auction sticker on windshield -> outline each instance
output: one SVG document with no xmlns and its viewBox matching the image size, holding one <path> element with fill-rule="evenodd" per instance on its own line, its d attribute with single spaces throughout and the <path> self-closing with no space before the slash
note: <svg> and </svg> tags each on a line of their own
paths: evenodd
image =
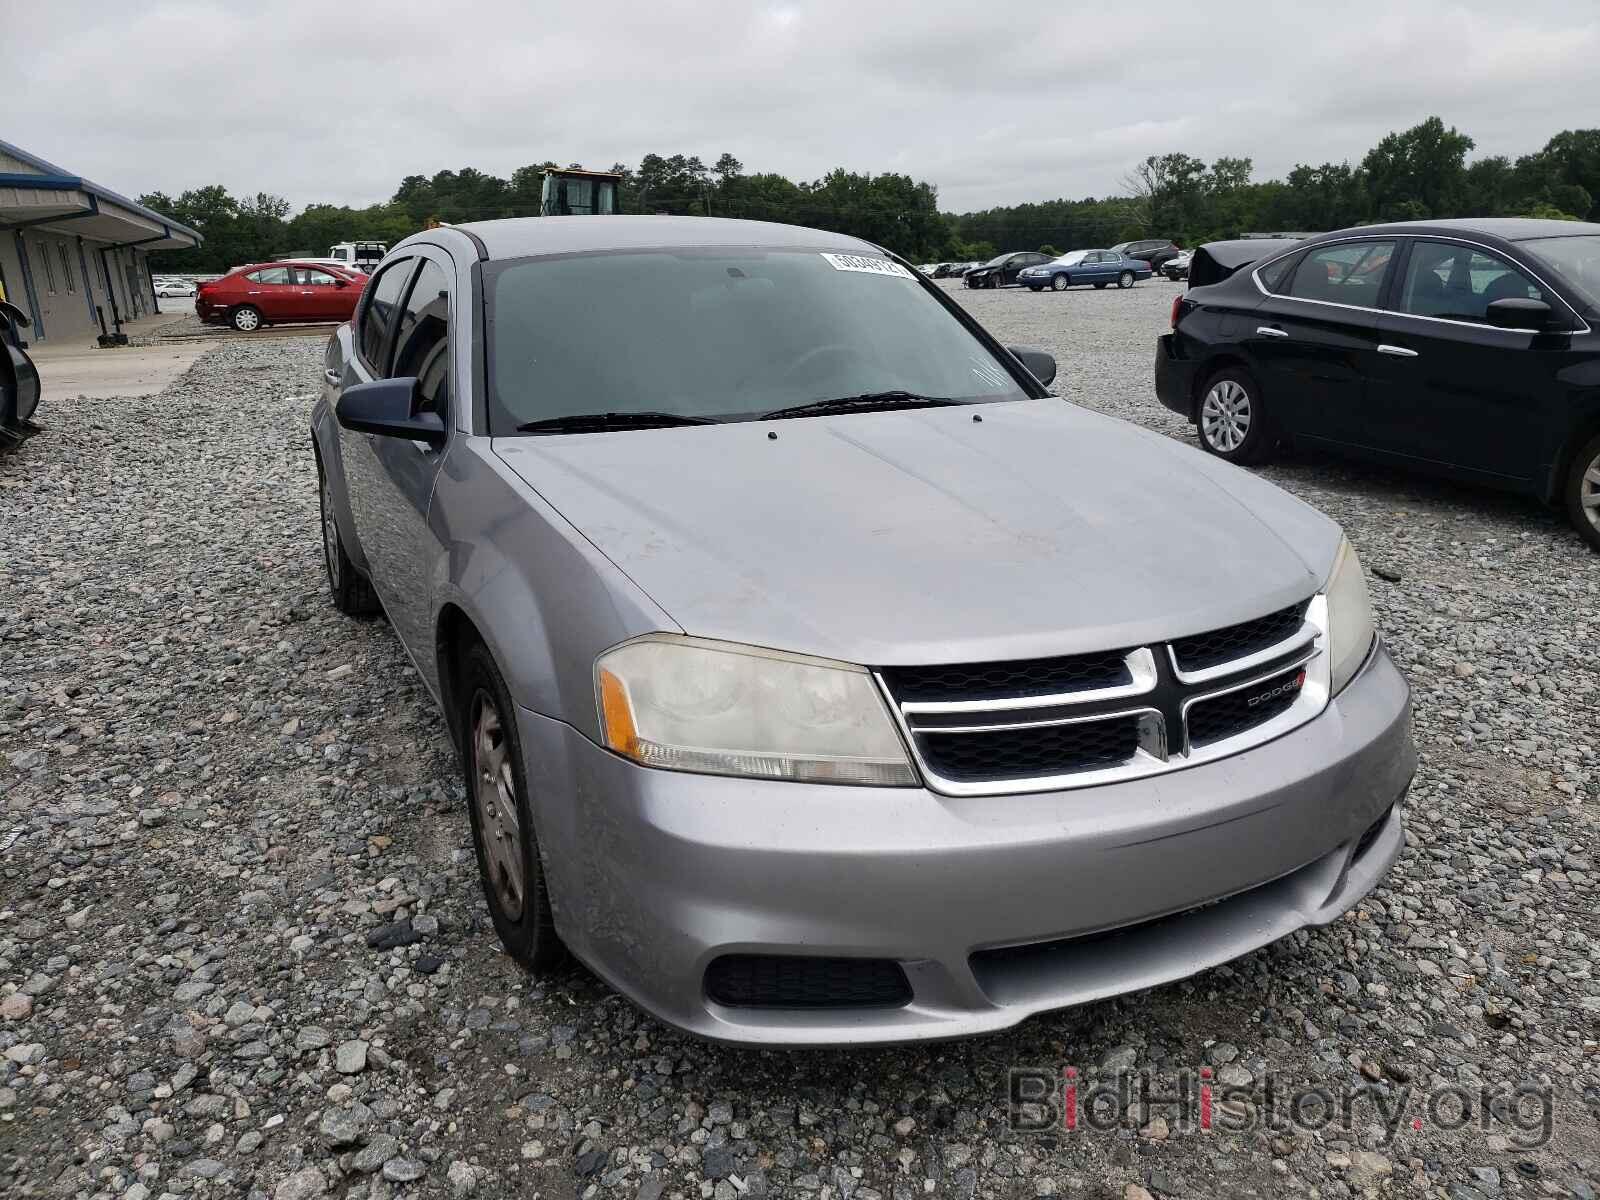
<svg viewBox="0 0 1600 1200">
<path fill-rule="evenodd" d="M 872 257 L 822 252 L 821 256 L 837 270 L 876 274 L 909 279 L 915 278 L 911 272 L 898 264 L 882 259 Z"/>
</svg>

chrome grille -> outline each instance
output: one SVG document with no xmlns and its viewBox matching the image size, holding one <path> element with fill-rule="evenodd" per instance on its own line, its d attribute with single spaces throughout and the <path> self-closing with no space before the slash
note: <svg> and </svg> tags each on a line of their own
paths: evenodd
<svg viewBox="0 0 1600 1200">
<path fill-rule="evenodd" d="M 956 796 L 1083 787 L 1175 770 L 1228 755 L 1278 736 L 1319 713 L 1328 700 L 1329 684 L 1325 598 L 1320 595 L 1254 620 L 1154 645 L 1077 656 L 931 667 L 881 669 L 877 674 L 926 781 L 935 790 Z"/>
</svg>

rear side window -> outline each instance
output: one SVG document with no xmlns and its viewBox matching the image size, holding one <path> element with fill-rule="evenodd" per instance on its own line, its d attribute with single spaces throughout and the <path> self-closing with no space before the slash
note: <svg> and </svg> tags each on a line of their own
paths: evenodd
<svg viewBox="0 0 1600 1200">
<path fill-rule="evenodd" d="M 286 267 L 269 267 L 250 273 L 245 277 L 250 281 L 263 284 L 289 284 L 293 282 L 290 269 Z"/>
<path fill-rule="evenodd" d="M 1288 283 L 1286 294 L 1297 298 L 1372 308 L 1377 308 L 1393 258 L 1395 243 L 1391 241 L 1339 243 L 1312 249 L 1306 253 Z"/>
<path fill-rule="evenodd" d="M 1551 299 L 1521 271 L 1495 255 L 1463 245 L 1420 241 L 1414 242 L 1397 308 L 1408 314 L 1454 320 L 1487 323 L 1487 305 L 1500 299 Z"/>
<path fill-rule="evenodd" d="M 410 258 L 398 260 L 381 271 L 367 291 L 361 318 L 359 345 L 361 355 L 376 373 L 382 374 L 388 358 L 388 339 L 394 313 L 414 262 Z"/>
<path fill-rule="evenodd" d="M 1288 255 L 1261 269 L 1259 276 L 1262 285 L 1270 292 L 1282 292 L 1284 284 L 1298 261 L 1298 256 Z"/>
<path fill-rule="evenodd" d="M 414 376 L 418 379 L 422 406 L 445 418 L 448 412 L 448 320 L 449 306 L 448 281 L 445 271 L 433 260 L 424 260 L 415 284 L 400 315 L 395 335 L 394 363 L 388 374 L 394 377 Z"/>
</svg>

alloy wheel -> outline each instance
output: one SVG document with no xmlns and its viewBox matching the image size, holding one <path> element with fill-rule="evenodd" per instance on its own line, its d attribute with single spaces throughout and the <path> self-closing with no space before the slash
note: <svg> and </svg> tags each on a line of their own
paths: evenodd
<svg viewBox="0 0 1600 1200">
<path fill-rule="evenodd" d="M 1058 291 L 1067 289 L 1068 283 L 1067 276 L 1059 274 L 1054 277 L 1052 284 L 1053 289 Z"/>
<path fill-rule="evenodd" d="M 235 328 L 241 331 L 253 331 L 258 328 L 260 321 L 259 315 L 255 310 L 247 308 L 239 310 L 235 315 L 233 321 Z"/>
<path fill-rule="evenodd" d="M 1579 491 L 1579 505 L 1585 517 L 1595 529 L 1600 529 L 1600 454 L 1585 469 Z"/>
<path fill-rule="evenodd" d="M 520 920 L 523 911 L 525 891 L 521 829 L 508 742 L 496 704 L 488 694 L 479 691 L 473 703 L 473 744 L 474 800 L 490 882 L 503 915 L 513 922 Z"/>
<path fill-rule="evenodd" d="M 341 575 L 339 536 L 334 510 L 331 486 L 325 472 L 320 479 L 320 502 L 325 562 L 331 587 L 334 591 L 338 590 L 342 582 Z"/>
<path fill-rule="evenodd" d="M 1230 453 L 1238 449 L 1247 438 L 1252 418 L 1250 398 L 1244 387 L 1234 380 L 1224 379 L 1213 385 L 1203 401 L 1201 412 L 1202 433 L 1208 443 L 1221 452 Z"/>
</svg>

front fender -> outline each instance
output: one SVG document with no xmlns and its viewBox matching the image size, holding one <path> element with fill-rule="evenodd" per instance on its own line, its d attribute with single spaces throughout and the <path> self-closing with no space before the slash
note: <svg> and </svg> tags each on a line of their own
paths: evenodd
<svg viewBox="0 0 1600 1200">
<path fill-rule="evenodd" d="M 485 641 L 519 707 L 569 724 L 596 741 L 600 737 L 593 682 L 593 663 L 601 652 L 629 638 L 651 631 L 682 632 L 681 628 L 570 523 L 494 454 L 489 438 L 460 437 L 438 475 L 429 514 L 435 537 L 445 551 L 431 576 L 432 610 L 440 674 L 446 675 L 448 611 L 459 610 Z"/>
<path fill-rule="evenodd" d="M 338 424 L 334 409 L 339 390 L 324 375 L 320 396 L 312 408 L 311 431 L 318 464 L 329 480 L 336 519 L 344 549 L 354 565 L 364 574 L 371 574 L 359 539 L 351 508 L 342 455 Z M 339 327 L 330 338 L 324 361 L 324 371 L 333 371 L 344 377 L 347 370 L 349 325 Z"/>
</svg>

